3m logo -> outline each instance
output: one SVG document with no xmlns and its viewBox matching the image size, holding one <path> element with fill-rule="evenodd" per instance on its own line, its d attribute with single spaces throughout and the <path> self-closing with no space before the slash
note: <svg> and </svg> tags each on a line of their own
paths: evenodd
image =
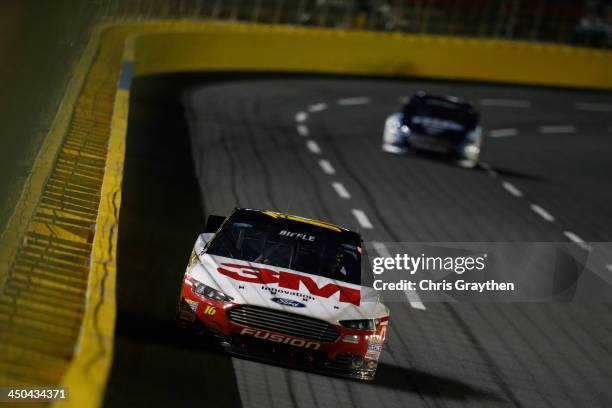
<svg viewBox="0 0 612 408">
<path fill-rule="evenodd" d="M 217 311 L 217 310 L 215 307 L 208 305 L 203 311 L 204 314 L 213 316 Z"/>
<path fill-rule="evenodd" d="M 216 271 L 235 280 L 253 283 L 268 285 L 277 284 L 279 288 L 282 288 L 299 291 L 301 283 L 313 295 L 326 298 L 330 298 L 334 294 L 339 293 L 339 302 L 350 303 L 359 306 L 360 302 L 360 290 L 339 285 L 332 283 L 328 283 L 321 287 L 310 277 L 294 273 L 283 271 L 276 271 L 265 268 L 253 267 L 246 265 L 223 263 Z"/>
</svg>

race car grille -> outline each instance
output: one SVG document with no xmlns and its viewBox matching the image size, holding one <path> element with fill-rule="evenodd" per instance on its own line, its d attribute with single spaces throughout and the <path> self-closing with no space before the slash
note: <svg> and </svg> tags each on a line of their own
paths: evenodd
<svg viewBox="0 0 612 408">
<path fill-rule="evenodd" d="M 456 142 L 450 138 L 444 137 L 438 137 L 419 135 L 414 135 L 411 140 L 412 145 L 417 148 L 441 152 L 446 152 L 452 149 L 457 147 L 458 142 Z"/>
<path fill-rule="evenodd" d="M 228 316 L 231 321 L 241 325 L 310 340 L 329 342 L 333 342 L 337 339 L 339 335 L 334 326 L 324 321 L 291 313 L 254 306 L 246 305 L 233 308 L 228 312 Z"/>
</svg>

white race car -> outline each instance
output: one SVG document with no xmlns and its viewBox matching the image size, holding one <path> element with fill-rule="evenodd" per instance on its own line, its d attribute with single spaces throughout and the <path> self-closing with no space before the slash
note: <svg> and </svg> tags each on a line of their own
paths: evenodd
<svg viewBox="0 0 612 408">
<path fill-rule="evenodd" d="M 477 112 L 472 105 L 455 97 L 447 96 L 435 96 L 421 91 L 411 96 L 400 112 L 391 115 L 386 119 L 383 135 L 382 149 L 388 153 L 405 154 L 414 150 L 433 152 L 457 161 L 460 166 L 471 168 L 478 164 L 482 146 L 482 133 Z"/>
<path fill-rule="evenodd" d="M 178 317 L 182 325 L 204 328 L 213 333 L 228 352 L 255 358 L 365 380 L 373 380 L 384 342 L 389 318 L 388 308 L 380 301 L 377 291 L 364 285 L 370 271 L 359 234 L 329 223 L 263 210 L 237 209 L 228 217 L 209 216 L 205 233 L 198 237 L 183 280 Z"/>
</svg>

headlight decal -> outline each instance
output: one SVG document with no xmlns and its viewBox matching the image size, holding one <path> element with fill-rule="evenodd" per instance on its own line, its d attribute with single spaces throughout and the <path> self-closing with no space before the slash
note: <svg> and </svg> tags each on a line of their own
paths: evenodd
<svg viewBox="0 0 612 408">
<path fill-rule="evenodd" d="M 220 291 L 215 289 L 211 287 L 198 282 L 192 286 L 193 292 L 201 296 L 211 299 L 223 302 L 225 303 L 233 301 L 233 298 Z"/>
<path fill-rule="evenodd" d="M 375 330 L 375 323 L 373 319 L 361 319 L 357 320 L 345 320 L 339 321 L 340 325 L 347 328 L 357 330 L 371 331 Z"/>
</svg>

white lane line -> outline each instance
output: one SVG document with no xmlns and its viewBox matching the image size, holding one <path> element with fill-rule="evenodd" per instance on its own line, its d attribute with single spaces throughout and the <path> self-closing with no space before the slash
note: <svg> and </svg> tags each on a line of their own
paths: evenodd
<svg viewBox="0 0 612 408">
<path fill-rule="evenodd" d="M 398 101 L 403 104 L 408 102 L 410 98 L 409 96 L 400 96 L 399 98 L 398 96 Z"/>
<path fill-rule="evenodd" d="M 580 237 L 576 234 L 570 231 L 563 231 L 564 235 L 570 240 L 575 243 L 582 248 L 588 250 L 590 249 L 589 245 Z"/>
<path fill-rule="evenodd" d="M 313 113 L 315 112 L 319 112 L 324 110 L 327 108 L 327 104 L 325 103 L 318 103 L 316 104 L 311 105 L 308 107 L 308 111 Z"/>
<path fill-rule="evenodd" d="M 338 105 L 343 106 L 362 105 L 371 103 L 371 98 L 367 97 L 353 97 L 349 98 L 344 98 L 340 99 L 337 101 Z"/>
<path fill-rule="evenodd" d="M 480 166 L 486 170 L 490 170 L 491 168 L 491 167 L 488 163 L 484 162 L 482 162 Z"/>
<path fill-rule="evenodd" d="M 578 110 L 590 111 L 607 112 L 612 112 L 612 104 L 599 103 L 583 102 L 577 102 L 574 107 Z"/>
<path fill-rule="evenodd" d="M 365 213 L 365 212 L 359 209 L 351 209 L 353 215 L 354 215 L 358 222 L 361 227 L 367 229 L 373 229 L 373 225 L 372 224 Z"/>
<path fill-rule="evenodd" d="M 332 182 L 332 186 L 336 192 L 341 198 L 346 199 L 350 199 L 351 197 L 350 193 L 348 191 L 342 183 L 338 182 Z"/>
<path fill-rule="evenodd" d="M 416 309 L 422 310 L 426 310 L 425 306 L 421 300 L 417 292 L 415 291 L 406 290 L 404 293 L 408 300 L 411 306 Z M 372 242 L 372 245 L 379 256 L 387 258 L 391 258 L 392 256 L 387 248 L 384 243 L 380 242 Z"/>
<path fill-rule="evenodd" d="M 310 152 L 314 154 L 320 154 L 321 152 L 321 150 L 318 144 L 313 140 L 308 140 L 306 143 L 306 145 Z"/>
<path fill-rule="evenodd" d="M 504 99 L 484 98 L 479 101 L 482 106 L 498 107 L 519 108 L 527 108 L 531 107 L 531 102 L 526 100 L 508 99 Z"/>
<path fill-rule="evenodd" d="M 332 175 L 336 173 L 335 169 L 328 160 L 324 159 L 320 159 L 318 162 L 323 172 L 329 175 Z"/>
<path fill-rule="evenodd" d="M 302 124 L 300 124 L 297 126 L 297 130 L 298 134 L 305 137 L 309 135 L 309 130 L 307 126 Z"/>
<path fill-rule="evenodd" d="M 499 138 L 503 137 L 516 136 L 518 133 L 517 129 L 511 128 L 507 128 L 505 129 L 494 129 L 489 132 L 489 136 L 493 138 Z"/>
<path fill-rule="evenodd" d="M 549 222 L 554 222 L 555 218 L 548 212 L 543 208 L 542 207 L 535 204 L 531 204 L 530 207 L 531 209 L 545 220 Z"/>
<path fill-rule="evenodd" d="M 503 188 L 507 190 L 508 192 L 516 197 L 522 197 L 523 195 L 523 193 L 517 188 L 512 184 L 508 182 L 504 181 L 502 183 Z"/>
<path fill-rule="evenodd" d="M 485 162 L 481 162 L 480 165 L 480 167 L 486 170 L 488 174 L 492 177 L 497 178 L 498 176 L 497 172 L 487 163 Z"/>
<path fill-rule="evenodd" d="M 298 122 L 305 122 L 308 118 L 308 113 L 301 111 L 295 114 L 295 121 Z"/>
<path fill-rule="evenodd" d="M 539 126 L 539 132 L 544 134 L 563 133 L 574 133 L 576 129 L 574 126 L 568 125 L 545 125 L 543 126 Z"/>
<path fill-rule="evenodd" d="M 612 272 L 612 264 L 606 264 L 606 268 L 611 272 Z"/>
</svg>

